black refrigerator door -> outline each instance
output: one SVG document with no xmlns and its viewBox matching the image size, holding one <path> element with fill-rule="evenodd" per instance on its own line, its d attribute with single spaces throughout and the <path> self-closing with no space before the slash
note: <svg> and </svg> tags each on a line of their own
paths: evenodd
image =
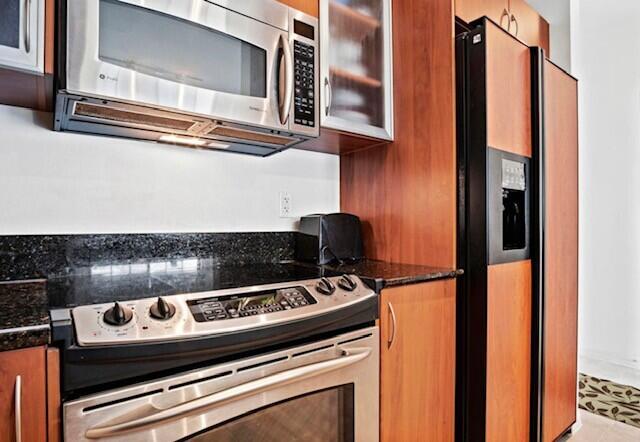
<svg viewBox="0 0 640 442">
<path fill-rule="evenodd" d="M 458 279 L 457 335 L 456 441 L 477 441 L 485 434 L 487 393 L 486 389 L 487 369 L 487 340 L 478 337 L 487 336 L 487 269 L 489 265 L 528 259 L 532 260 L 531 388 L 530 403 L 530 441 L 539 441 L 541 437 L 542 398 L 543 292 L 542 277 L 544 269 L 544 179 L 543 72 L 544 52 L 538 48 L 531 48 L 531 85 L 532 155 L 530 159 L 500 151 L 496 153 L 488 146 L 486 116 L 487 106 L 485 21 L 474 22 L 473 29 L 456 37 L 457 129 L 458 149 L 458 266 L 466 271 L 464 276 Z M 524 174 L 524 186 L 517 184 Z"/>
</svg>

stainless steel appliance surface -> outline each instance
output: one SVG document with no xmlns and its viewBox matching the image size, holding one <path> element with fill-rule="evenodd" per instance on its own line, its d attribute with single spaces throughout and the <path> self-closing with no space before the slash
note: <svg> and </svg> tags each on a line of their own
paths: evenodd
<svg viewBox="0 0 640 442">
<path fill-rule="evenodd" d="M 377 294 L 356 276 L 292 262 L 219 267 L 207 259 L 186 258 L 167 261 L 150 259 L 75 268 L 76 275 L 50 279 L 47 284 L 51 292 L 52 344 L 60 349 L 64 431 L 67 440 L 101 439 L 110 440 L 225 440 L 253 440 L 253 434 L 269 434 L 272 440 L 378 440 L 377 427 L 364 424 L 378 420 L 378 331 L 375 325 L 379 310 Z"/>
<path fill-rule="evenodd" d="M 206 367 L 176 375 L 84 397 L 65 403 L 63 409 L 65 436 L 67 440 L 143 441 L 210 440 L 239 440 L 286 441 L 361 441 L 374 442 L 378 440 L 379 348 L 378 327 L 369 327 L 312 343 L 254 357 Z"/>
<path fill-rule="evenodd" d="M 140 343 L 172 340 L 243 331 L 267 327 L 321 315 L 345 308 L 377 295 L 355 276 L 345 275 L 338 277 L 315 279 L 291 283 L 283 283 L 144 299 L 105 304 L 78 306 L 71 311 L 78 346 Z"/>
<path fill-rule="evenodd" d="M 227 0 L 67 0 L 60 12 L 63 41 L 60 46 L 60 77 L 56 107 L 55 129 L 118 136 L 264 156 L 280 151 L 319 134 L 318 77 L 318 19 L 272 0 L 231 1 Z"/>
</svg>

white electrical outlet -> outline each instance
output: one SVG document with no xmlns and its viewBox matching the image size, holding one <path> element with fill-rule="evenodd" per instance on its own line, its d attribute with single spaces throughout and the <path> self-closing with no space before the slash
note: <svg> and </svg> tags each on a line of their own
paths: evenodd
<svg viewBox="0 0 640 442">
<path fill-rule="evenodd" d="M 292 199 L 289 193 L 285 191 L 281 191 L 279 194 L 280 200 L 280 218 L 288 218 L 292 216 Z"/>
</svg>

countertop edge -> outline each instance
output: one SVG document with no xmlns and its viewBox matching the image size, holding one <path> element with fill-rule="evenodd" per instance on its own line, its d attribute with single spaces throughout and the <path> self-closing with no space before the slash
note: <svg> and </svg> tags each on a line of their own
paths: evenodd
<svg viewBox="0 0 640 442">
<path fill-rule="evenodd" d="M 51 334 L 51 329 L 50 324 L 42 324 L 38 325 L 12 328 L 8 329 L 0 329 L 0 352 L 10 351 L 43 346 L 50 344 Z"/>
<path fill-rule="evenodd" d="M 22 281 L 2 282 L 0 286 L 0 302 L 5 312 L 0 319 L 0 351 L 4 352 L 42 346 L 50 344 L 51 338 L 51 328 L 46 287 L 46 280 L 23 280 Z"/>
<path fill-rule="evenodd" d="M 421 275 L 384 279 L 382 277 L 383 285 L 382 289 L 387 288 L 426 282 L 449 279 L 455 279 L 464 274 L 464 270 L 453 270 L 446 272 L 440 272 Z"/>
</svg>

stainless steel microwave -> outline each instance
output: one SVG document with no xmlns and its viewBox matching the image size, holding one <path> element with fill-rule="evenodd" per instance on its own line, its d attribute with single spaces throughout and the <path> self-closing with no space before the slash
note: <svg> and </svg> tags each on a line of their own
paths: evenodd
<svg viewBox="0 0 640 442">
<path fill-rule="evenodd" d="M 318 64 L 318 19 L 273 0 L 67 0 L 62 2 L 59 63 L 60 71 L 56 104 L 55 129 L 140 139 L 265 156 L 282 150 L 319 135 Z"/>
</svg>

